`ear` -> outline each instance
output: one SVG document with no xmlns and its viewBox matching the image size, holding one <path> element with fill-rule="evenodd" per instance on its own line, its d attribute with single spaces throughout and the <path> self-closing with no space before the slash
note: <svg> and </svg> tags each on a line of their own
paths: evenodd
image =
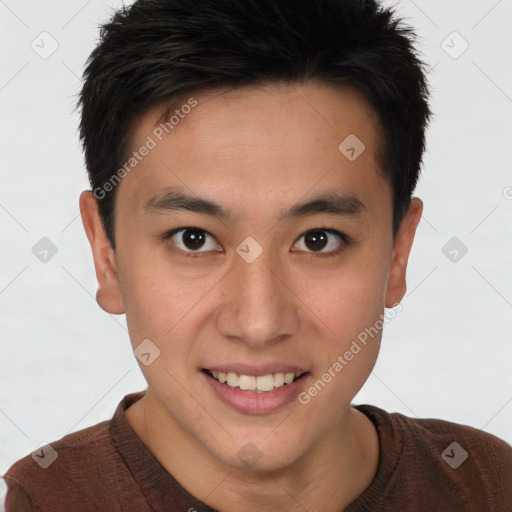
<svg viewBox="0 0 512 512">
<path fill-rule="evenodd" d="M 387 286 L 385 306 L 389 308 L 393 307 L 401 301 L 406 291 L 406 270 L 409 256 L 417 226 L 421 218 L 423 207 L 422 201 L 418 198 L 413 198 L 410 207 L 401 224 L 395 240 Z"/>
<path fill-rule="evenodd" d="M 118 279 L 116 257 L 115 253 L 107 237 L 102 224 L 98 209 L 98 205 L 96 199 L 91 191 L 83 191 L 80 196 L 79 204 L 83 224 L 92 250 L 96 274 L 98 282 L 98 290 L 96 294 L 96 299 L 101 308 L 107 312 L 113 314 L 120 314 L 124 313 L 124 307 Z"/>
</svg>

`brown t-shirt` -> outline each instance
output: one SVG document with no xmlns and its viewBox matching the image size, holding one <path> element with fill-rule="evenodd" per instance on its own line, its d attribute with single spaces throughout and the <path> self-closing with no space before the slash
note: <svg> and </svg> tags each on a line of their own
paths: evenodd
<svg viewBox="0 0 512 512">
<path fill-rule="evenodd" d="M 17 461 L 4 476 L 8 489 L 5 502 L 6 512 L 44 511 L 53 512 L 179 511 L 186 512 L 210 512 L 214 510 L 186 491 L 166 470 L 142 442 L 125 419 L 124 411 L 144 395 L 143 391 L 126 395 L 118 406 L 112 419 L 68 435 Z M 381 511 L 447 512 L 451 511 L 512 512 L 512 447 L 496 437 L 471 427 L 434 419 L 412 419 L 397 413 L 390 413 L 370 405 L 354 406 L 369 417 L 377 428 L 380 445 L 380 458 L 376 476 L 370 486 L 344 512 Z"/>
</svg>

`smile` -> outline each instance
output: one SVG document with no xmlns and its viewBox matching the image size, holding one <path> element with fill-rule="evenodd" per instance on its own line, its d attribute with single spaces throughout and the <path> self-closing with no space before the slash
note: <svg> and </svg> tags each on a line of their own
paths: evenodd
<svg viewBox="0 0 512 512">
<path fill-rule="evenodd" d="M 273 391 L 275 389 L 288 385 L 297 380 L 306 373 L 281 372 L 257 376 L 239 374 L 232 372 L 213 371 L 205 369 L 204 371 L 211 377 L 217 381 L 230 387 L 242 391 L 252 391 L 258 393 L 264 393 Z"/>
<path fill-rule="evenodd" d="M 296 398 L 306 386 L 311 376 L 310 372 L 288 372 L 266 373 L 262 375 L 254 375 L 240 374 L 233 372 L 224 372 L 217 370 L 202 369 L 201 373 L 204 377 L 206 386 L 213 392 L 213 396 L 224 404 L 241 413 L 254 415 L 271 413 L 293 403 L 299 403 Z"/>
</svg>

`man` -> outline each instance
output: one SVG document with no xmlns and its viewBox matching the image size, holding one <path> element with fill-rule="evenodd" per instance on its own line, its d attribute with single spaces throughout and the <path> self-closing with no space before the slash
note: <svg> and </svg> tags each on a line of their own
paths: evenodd
<svg viewBox="0 0 512 512">
<path fill-rule="evenodd" d="M 350 405 L 371 372 L 377 358 L 383 325 L 405 295 L 407 262 L 422 209 L 421 200 L 412 197 L 420 169 L 430 111 L 423 65 L 414 50 L 412 33 L 387 10 L 370 1 L 352 0 L 207 0 L 196 4 L 183 0 L 141 0 L 117 13 L 102 30 L 100 42 L 89 60 L 81 97 L 81 135 L 92 189 L 79 197 L 82 220 L 92 249 L 98 284 L 97 302 L 107 313 L 126 314 L 131 343 L 149 387 L 124 398 L 112 419 L 67 436 L 41 451 L 41 460 L 55 451 L 56 459 L 44 468 L 28 455 L 7 472 L 7 510 L 218 510 L 224 512 L 273 511 L 512 510 L 512 447 L 488 433 L 440 420 L 415 420 L 368 405 Z"/>
</svg>

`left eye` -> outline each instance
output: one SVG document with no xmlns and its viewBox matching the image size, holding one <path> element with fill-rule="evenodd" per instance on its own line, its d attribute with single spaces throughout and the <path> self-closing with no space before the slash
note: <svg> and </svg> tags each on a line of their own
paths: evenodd
<svg viewBox="0 0 512 512">
<path fill-rule="evenodd" d="M 298 249 L 307 251 L 311 248 L 313 253 L 322 253 L 337 254 L 343 249 L 347 242 L 347 237 L 341 233 L 337 231 L 329 229 L 317 228 L 318 229 L 311 230 L 303 234 L 299 239 L 300 240 L 304 239 L 304 241 L 297 242 Z M 325 252 L 321 250 L 326 249 Z"/>
</svg>

